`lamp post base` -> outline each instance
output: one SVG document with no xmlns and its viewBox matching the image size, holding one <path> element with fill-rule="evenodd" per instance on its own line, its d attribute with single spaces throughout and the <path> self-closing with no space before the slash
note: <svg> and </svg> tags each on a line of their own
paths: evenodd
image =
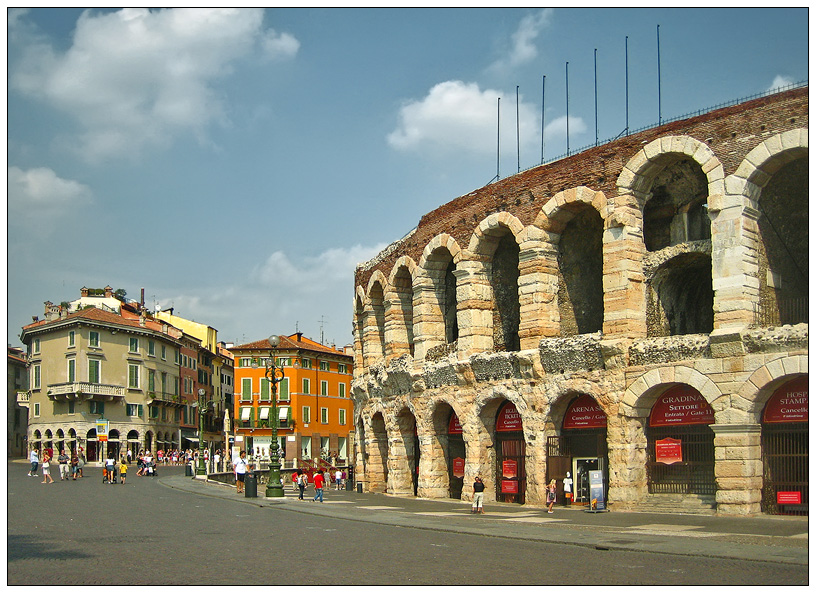
<svg viewBox="0 0 816 593">
<path fill-rule="evenodd" d="M 265 492 L 265 497 L 274 498 L 284 497 L 284 492 L 280 476 L 280 463 L 275 463 L 270 465 L 269 474 L 267 482 L 267 486 Z"/>
</svg>

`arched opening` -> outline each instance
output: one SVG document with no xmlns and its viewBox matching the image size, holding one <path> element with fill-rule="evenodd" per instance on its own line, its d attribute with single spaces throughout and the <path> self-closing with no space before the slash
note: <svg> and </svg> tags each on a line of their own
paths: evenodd
<svg viewBox="0 0 816 593">
<path fill-rule="evenodd" d="M 593 397 L 587 394 L 573 396 L 567 407 L 562 423 L 560 435 L 548 437 L 547 448 L 547 482 L 556 478 L 558 489 L 558 499 L 567 504 L 589 505 L 594 497 L 600 504 L 600 508 L 604 507 L 607 500 L 608 482 L 607 416 Z M 600 472 L 600 483 L 602 487 L 601 500 L 589 485 L 597 482 L 589 478 L 598 477 L 591 472 Z"/>
<path fill-rule="evenodd" d="M 107 456 L 115 460 L 119 460 L 120 442 L 120 436 L 119 431 L 115 429 L 110 429 L 108 435 L 106 446 L 106 450 Z"/>
<path fill-rule="evenodd" d="M 713 497 L 716 492 L 714 472 L 714 433 L 710 427 L 714 422 L 714 411 L 699 391 L 686 384 L 679 384 L 670 388 L 657 399 L 652 407 L 647 428 L 647 474 L 648 490 L 650 494 L 693 494 Z"/>
<path fill-rule="evenodd" d="M 416 497 L 418 488 L 418 476 L 420 456 L 420 451 L 417 430 L 417 425 L 414 415 L 407 409 L 403 409 L 396 418 L 396 422 L 399 433 L 399 439 L 393 452 L 395 470 L 392 477 L 393 491 L 397 494 L 404 494 L 411 493 Z"/>
<path fill-rule="evenodd" d="M 382 413 L 377 412 L 372 418 L 371 423 L 371 428 L 372 446 L 367 448 L 368 460 L 366 474 L 369 485 L 369 491 L 374 492 L 386 492 L 388 481 L 388 438 L 384 419 Z"/>
<path fill-rule="evenodd" d="M 524 504 L 526 496 L 526 444 L 524 439 L 522 419 L 515 406 L 512 402 L 506 401 L 500 406 L 495 420 L 496 457 L 497 495 L 497 500 L 505 502 Z"/>
<path fill-rule="evenodd" d="M 439 340 L 443 344 L 453 344 L 458 340 L 459 332 L 457 316 L 455 265 L 453 261 L 453 257 L 447 247 L 439 247 L 428 256 L 424 266 L 427 276 L 431 279 L 433 290 L 432 289 L 431 316 L 436 326 L 430 333 L 435 340 Z"/>
<path fill-rule="evenodd" d="M 761 431 L 763 470 L 763 486 L 761 504 L 762 511 L 769 514 L 808 515 L 809 486 L 808 459 L 809 454 L 808 393 L 808 376 L 801 376 L 787 382 L 776 390 L 769 399 L 763 411 Z"/>
<path fill-rule="evenodd" d="M 446 457 L 448 470 L 449 488 L 449 498 L 461 499 L 464 482 L 466 455 L 466 450 L 463 435 L 463 430 L 458 417 L 453 409 L 449 408 L 448 419 L 446 423 L 447 440 Z"/>
<path fill-rule="evenodd" d="M 603 328 L 603 222 L 597 210 L 590 206 L 576 203 L 570 206 L 575 209 L 575 214 L 563 230 L 558 245 L 558 305 L 561 323 L 561 336 L 567 336 L 597 332 Z"/>
<path fill-rule="evenodd" d="M 68 432 L 68 437 L 67 444 L 69 448 L 72 453 L 77 451 L 77 441 L 76 430 L 72 427 Z"/>
<path fill-rule="evenodd" d="M 355 369 L 361 369 L 365 366 L 366 354 L 366 347 L 364 335 L 364 308 L 362 298 L 358 295 L 355 300 L 354 323 L 355 346 L 354 351 L 354 357 Z"/>
<path fill-rule="evenodd" d="M 711 258 L 708 254 L 694 252 L 678 255 L 661 265 L 648 279 L 647 300 L 647 335 L 651 337 L 705 333 L 713 332 L 714 316 Z"/>
<path fill-rule="evenodd" d="M 56 433 L 56 445 L 55 450 L 58 452 L 62 452 L 66 446 L 64 432 L 62 429 L 58 429 Z"/>
<path fill-rule="evenodd" d="M 88 430 L 86 437 L 86 462 L 99 461 L 99 455 L 96 428 Z"/>
<path fill-rule="evenodd" d="M 148 431 L 145 433 L 145 437 L 143 450 L 146 452 L 152 452 L 154 443 L 153 439 L 154 435 L 153 435 L 152 431 Z"/>
<path fill-rule="evenodd" d="M 127 435 L 127 449 L 131 455 L 131 459 L 136 459 L 139 451 L 139 436 L 138 431 L 134 430 L 130 430 Z"/>
<path fill-rule="evenodd" d="M 651 196 L 643 210 L 643 235 L 646 248 L 650 251 L 655 251 L 685 242 L 711 239 L 710 223 L 706 208 L 708 193 L 708 180 L 700 165 L 690 157 L 684 155 L 670 154 L 662 156 L 662 161 L 667 163 L 661 171 L 654 176 L 651 186 Z"/>
<path fill-rule="evenodd" d="M 808 318 L 809 257 L 808 202 L 808 160 L 806 156 L 783 165 L 763 188 L 757 203 L 759 214 L 757 222 L 760 238 L 758 254 L 758 272 L 760 287 L 759 324 L 764 326 L 785 324 L 806 323 Z"/>
<path fill-rule="evenodd" d="M 499 238 L 494 252 L 490 269 L 490 282 L 494 299 L 493 316 L 493 342 L 495 351 L 518 351 L 520 347 L 519 335 L 520 311 L 518 283 L 519 279 L 519 257 L 520 249 L 513 235 L 508 230 Z"/>
<path fill-rule="evenodd" d="M 414 352 L 413 311 L 413 288 L 412 277 L 408 267 L 403 265 L 399 267 L 394 277 L 393 284 L 393 288 L 397 301 L 395 305 L 397 308 L 397 316 L 400 321 L 399 326 L 399 334 L 397 337 L 400 342 L 404 341 L 407 346 L 408 352 L 413 357 Z"/>
<path fill-rule="evenodd" d="M 372 330 L 366 341 L 370 347 L 371 354 L 375 359 L 380 358 L 385 356 L 385 317 L 384 296 L 383 287 L 379 281 L 375 281 L 372 285 L 369 294 L 369 299 L 371 303 L 373 318 Z"/>
</svg>

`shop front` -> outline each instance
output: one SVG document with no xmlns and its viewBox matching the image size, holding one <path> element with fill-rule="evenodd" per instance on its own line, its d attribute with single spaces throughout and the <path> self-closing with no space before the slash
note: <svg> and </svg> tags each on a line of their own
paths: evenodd
<svg viewBox="0 0 816 593">
<path fill-rule="evenodd" d="M 499 409 L 495 422 L 496 456 L 497 464 L 496 468 L 497 500 L 504 502 L 524 504 L 526 496 L 526 470 L 525 466 L 526 452 L 526 445 L 524 440 L 522 420 L 513 402 L 506 401 Z"/>
<path fill-rule="evenodd" d="M 450 417 L 448 423 L 448 435 L 447 458 L 449 485 L 449 497 L 455 499 L 461 499 L 465 472 L 465 463 L 466 451 L 463 436 L 463 431 L 458 418 L 455 412 L 451 411 Z"/>
<path fill-rule="evenodd" d="M 808 425 L 808 376 L 800 376 L 785 383 L 772 394 L 763 410 L 761 432 L 763 468 L 763 486 L 761 504 L 762 511 L 769 514 L 808 515 L 809 480 L 808 475 L 809 434 Z"/>
<path fill-rule="evenodd" d="M 714 465 L 714 433 L 710 427 L 714 422 L 714 411 L 699 391 L 686 384 L 679 384 L 669 389 L 657 399 L 652 408 L 647 429 L 647 449 L 648 453 L 647 470 L 648 490 L 650 494 L 686 494 L 714 496 L 716 492 Z"/>
</svg>

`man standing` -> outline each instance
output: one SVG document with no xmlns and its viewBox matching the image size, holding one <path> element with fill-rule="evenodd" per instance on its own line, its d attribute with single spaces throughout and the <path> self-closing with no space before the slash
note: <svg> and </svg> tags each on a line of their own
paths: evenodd
<svg viewBox="0 0 816 593">
<path fill-rule="evenodd" d="M 342 473 L 338 468 L 335 473 L 335 489 L 339 491 L 340 489 L 341 491 L 342 477 Z"/>
<path fill-rule="evenodd" d="M 483 505 L 484 491 L 484 485 L 480 477 L 476 476 L 473 487 L 474 491 L 474 496 L 473 500 L 471 513 L 484 513 Z"/>
<path fill-rule="evenodd" d="M 67 480 L 69 473 L 69 458 L 64 449 L 61 449 L 58 458 L 59 469 L 60 475 L 60 480 Z"/>
<path fill-rule="evenodd" d="M 244 482 L 248 467 L 245 451 L 241 451 L 238 459 L 233 463 L 234 467 L 236 482 L 237 493 L 239 494 L 244 492 Z"/>
<path fill-rule="evenodd" d="M 28 476 L 32 476 L 36 477 L 37 476 L 36 472 L 39 465 L 39 457 L 36 448 L 32 448 L 30 456 L 30 460 L 31 466 Z"/>
<path fill-rule="evenodd" d="M 319 497 L 320 503 L 323 503 L 323 498 L 324 476 L 322 471 L 319 470 L 315 472 L 313 479 L 316 494 L 313 501 L 317 501 Z"/>
</svg>

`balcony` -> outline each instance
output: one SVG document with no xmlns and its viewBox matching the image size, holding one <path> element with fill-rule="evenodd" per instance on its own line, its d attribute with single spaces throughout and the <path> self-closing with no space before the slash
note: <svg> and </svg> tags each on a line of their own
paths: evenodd
<svg viewBox="0 0 816 593">
<path fill-rule="evenodd" d="M 101 384 L 86 382 L 74 382 L 70 383 L 53 384 L 48 386 L 47 391 L 48 397 L 54 401 L 70 401 L 84 399 L 90 399 L 98 401 L 112 401 L 117 398 L 124 398 L 126 390 L 123 386 Z"/>
<path fill-rule="evenodd" d="M 17 391 L 17 398 L 16 402 L 20 407 L 24 407 L 29 408 L 30 399 L 31 395 L 29 391 Z"/>
</svg>

